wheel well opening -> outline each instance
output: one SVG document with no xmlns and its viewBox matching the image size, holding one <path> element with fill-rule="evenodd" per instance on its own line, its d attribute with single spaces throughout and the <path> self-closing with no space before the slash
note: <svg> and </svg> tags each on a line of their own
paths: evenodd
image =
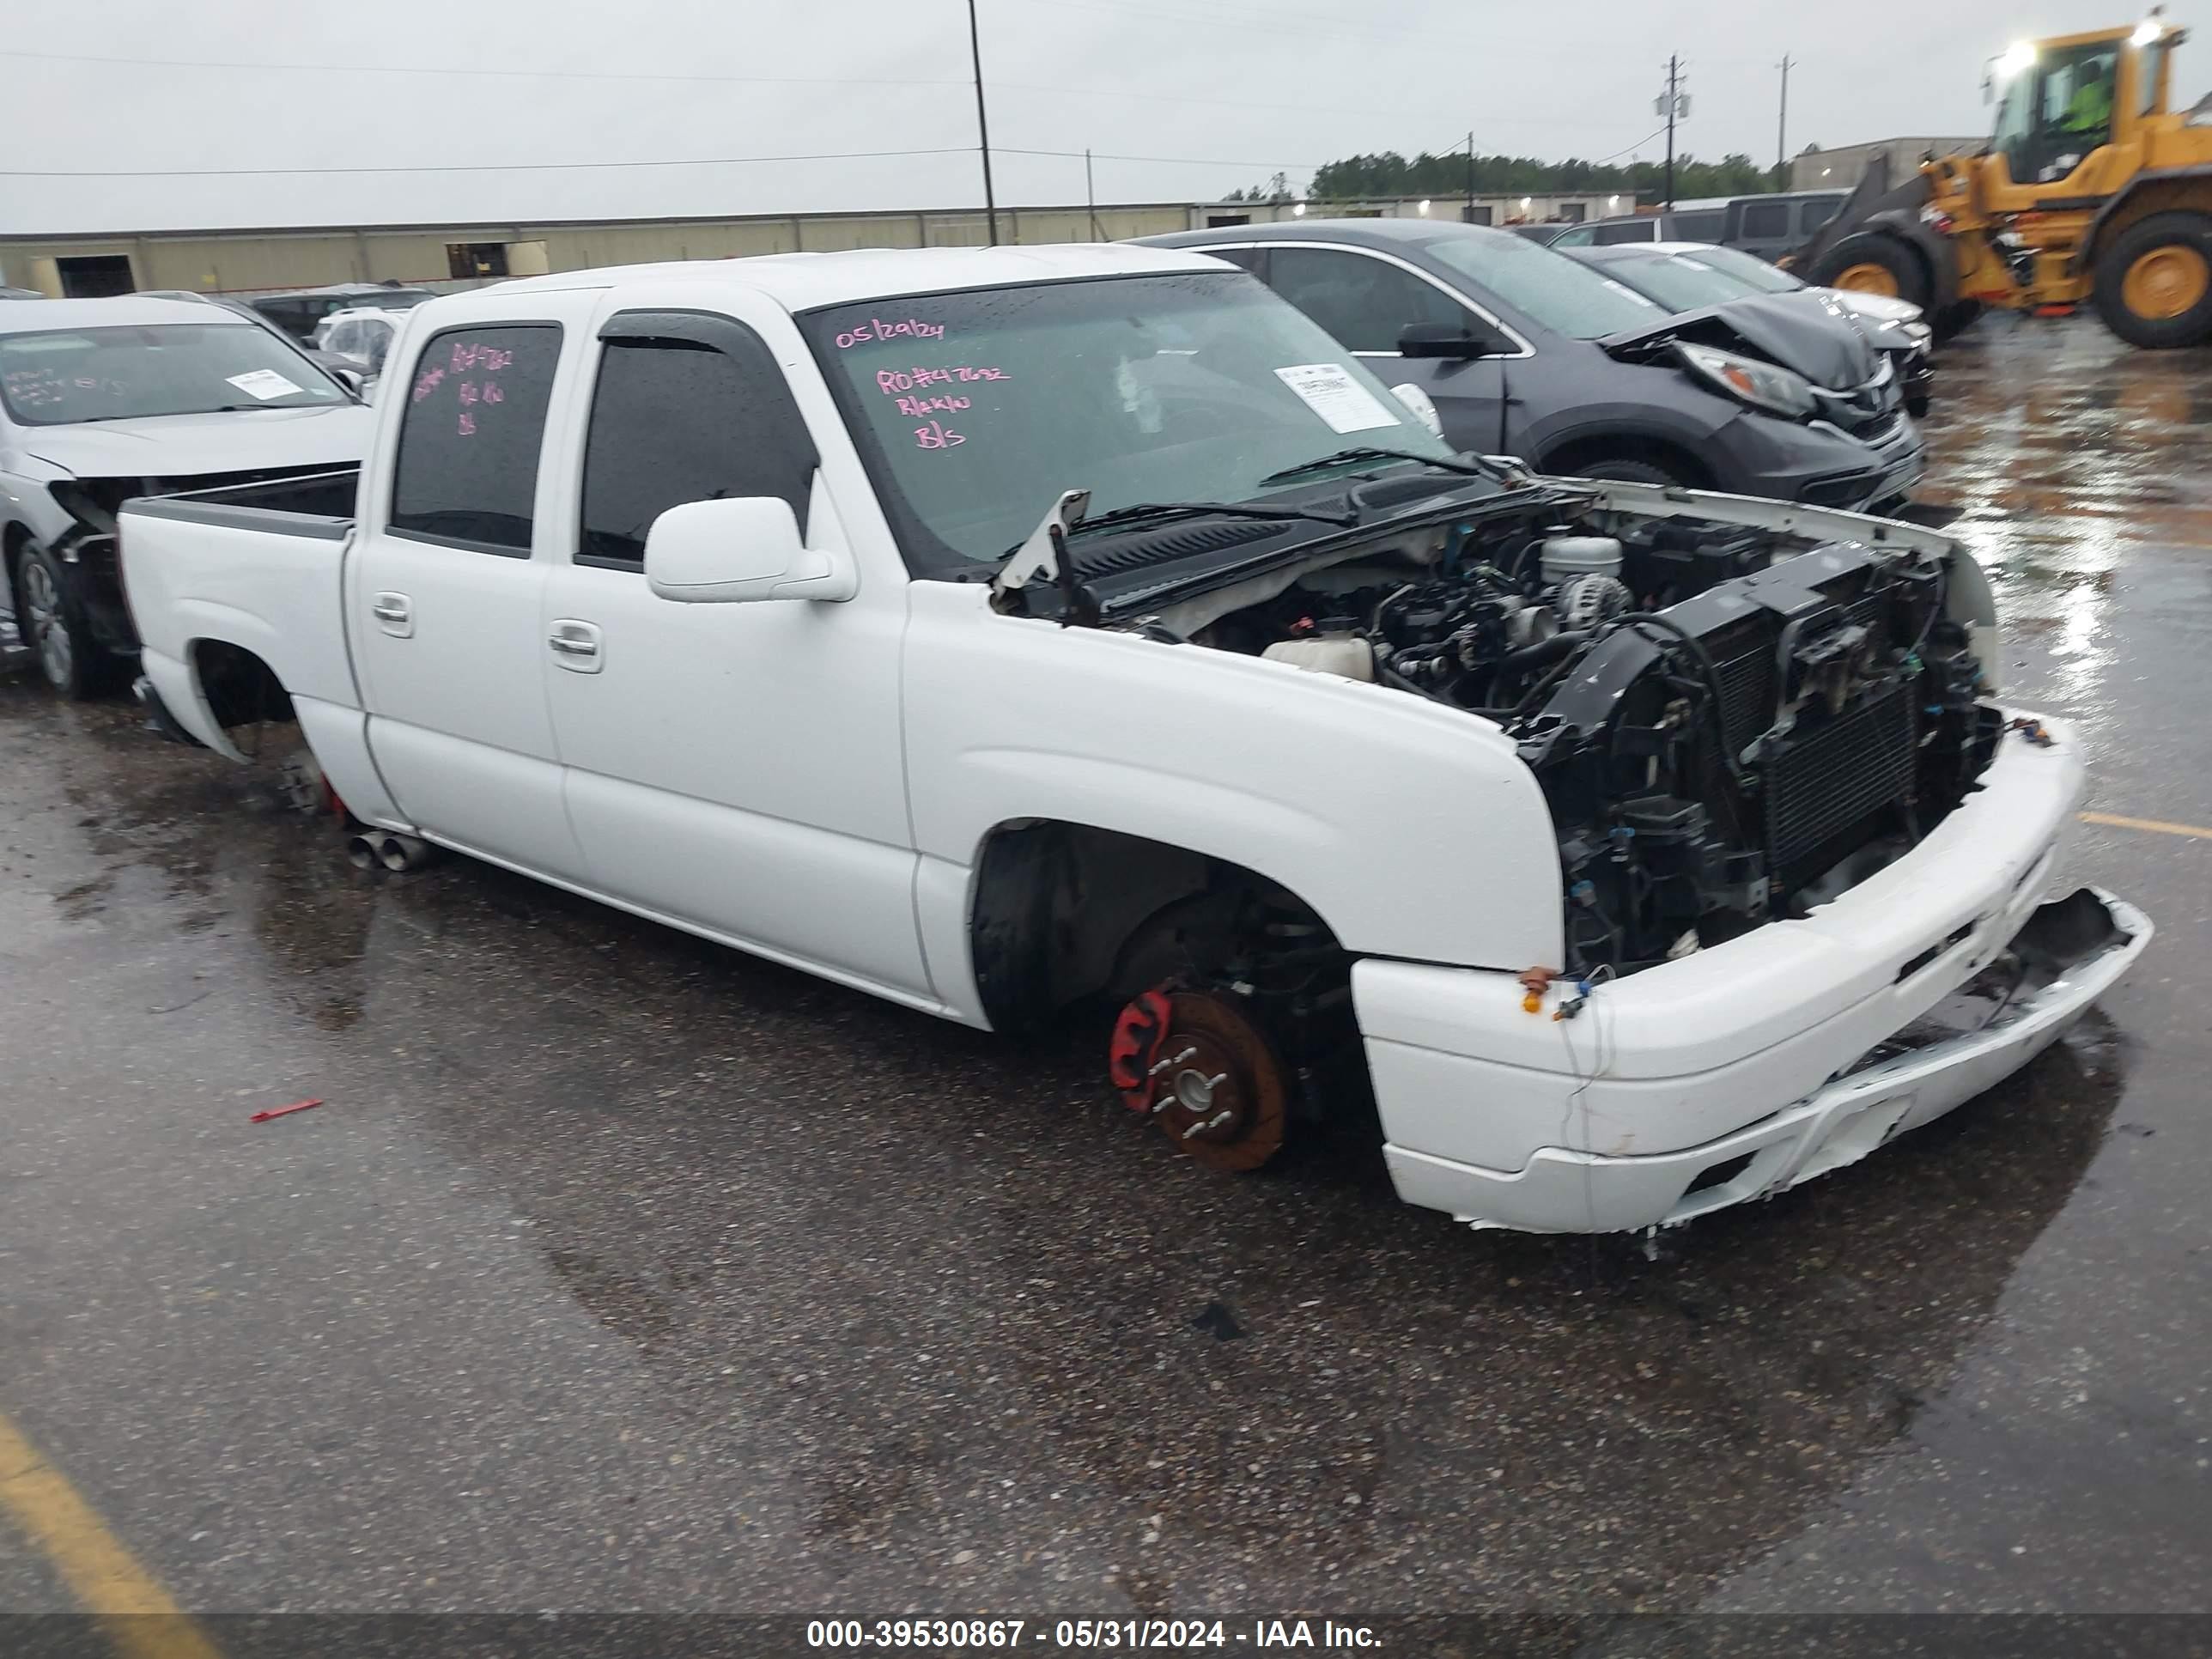
<svg viewBox="0 0 2212 1659">
<path fill-rule="evenodd" d="M 246 648 L 224 641 L 200 640 L 191 647 L 193 673 L 216 723 L 225 728 L 260 721 L 289 721 L 295 718 L 291 699 L 276 674 L 261 658 Z"/>
<path fill-rule="evenodd" d="M 2091 264 L 2104 254 L 2121 235 L 2141 222 L 2157 214 L 2175 210 L 2192 211 L 2212 219 L 2212 177 L 2194 177 L 2144 182 L 2136 186 L 2116 205 L 2095 230 L 2094 243 L 2085 251 L 2084 264 Z"/>
<path fill-rule="evenodd" d="M 17 568 L 24 548 L 28 545 L 32 538 L 28 528 L 20 523 L 9 525 L 0 540 L 0 583 L 5 583 L 5 594 L 12 610 L 21 611 L 15 582 Z"/>
<path fill-rule="evenodd" d="M 1666 440 L 1638 434 L 1601 434 L 1574 438 L 1546 453 L 1539 464 L 1541 471 L 1560 476 L 1575 476 L 1588 466 L 1611 461 L 1635 461 L 1660 467 L 1691 487 L 1711 488 L 1716 482 L 1710 468 L 1690 450 Z"/>
<path fill-rule="evenodd" d="M 974 967 L 985 1011 L 998 1030 L 1031 1029 L 1093 1000 L 1114 1004 L 1166 979 L 1196 981 L 1227 974 L 1267 975 L 1282 968 L 1310 974 L 1315 981 L 1348 979 L 1350 960 L 1320 916 L 1288 889 L 1244 866 L 1139 836 L 1058 821 L 1030 820 L 1000 825 L 988 835 L 978 859 L 970 920 Z"/>
</svg>

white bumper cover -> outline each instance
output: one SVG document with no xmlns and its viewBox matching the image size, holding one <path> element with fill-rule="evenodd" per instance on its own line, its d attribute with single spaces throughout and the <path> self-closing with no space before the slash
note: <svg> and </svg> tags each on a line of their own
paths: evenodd
<svg viewBox="0 0 2212 1659">
<path fill-rule="evenodd" d="M 1394 1179 L 1401 1198 L 1477 1224 L 1540 1231 L 1607 1231 L 1676 1222 L 1824 1174 L 1955 1108 L 2026 1063 L 2064 1031 L 2136 959 L 2154 930 L 2139 909 L 2100 892 L 2099 938 L 2048 970 L 2031 993 L 2003 999 L 1985 1023 L 1864 1066 L 1864 1057 L 1936 1010 L 2004 951 L 2034 915 L 2081 790 L 2082 769 L 2069 733 L 2056 726 L 2057 746 L 2041 750 L 2008 734 L 1974 793 L 1910 854 L 1804 920 L 1774 922 L 1745 937 L 1596 989 L 1576 1018 L 1554 1021 L 1559 992 L 1530 1016 L 1511 975 L 1371 960 L 1356 965 L 1353 988 Z"/>
</svg>

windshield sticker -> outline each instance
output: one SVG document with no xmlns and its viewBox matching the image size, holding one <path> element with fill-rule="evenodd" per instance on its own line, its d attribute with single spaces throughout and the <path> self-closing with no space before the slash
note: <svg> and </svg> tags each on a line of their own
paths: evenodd
<svg viewBox="0 0 2212 1659">
<path fill-rule="evenodd" d="M 1352 379 L 1343 365 L 1322 363 L 1277 368 L 1273 373 L 1336 433 L 1344 434 L 1400 425 L 1398 417 Z"/>
<path fill-rule="evenodd" d="M 263 368 L 226 378 L 228 383 L 257 399 L 265 401 L 276 398 L 301 393 L 303 388 L 275 370 Z"/>
<path fill-rule="evenodd" d="M 917 448 L 949 449 L 966 441 L 965 436 L 934 416 L 959 413 L 973 407 L 972 397 L 955 388 L 1011 380 L 1013 377 L 1000 367 L 966 364 L 933 366 L 917 364 L 903 369 L 877 370 L 875 377 L 879 392 L 893 400 L 902 416 L 927 421 L 914 429 Z"/>
<path fill-rule="evenodd" d="M 942 340 L 945 332 L 945 325 L 930 323 L 916 319 L 892 319 L 873 318 L 836 336 L 836 343 L 840 349 L 849 349 L 857 345 L 898 339 Z"/>
</svg>

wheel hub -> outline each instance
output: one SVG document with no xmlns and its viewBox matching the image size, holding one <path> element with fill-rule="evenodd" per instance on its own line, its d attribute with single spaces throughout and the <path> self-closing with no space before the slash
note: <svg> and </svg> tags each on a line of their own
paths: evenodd
<svg viewBox="0 0 2212 1659">
<path fill-rule="evenodd" d="M 2166 320 L 2185 314 L 2203 301 L 2212 282 L 2212 271 L 2203 255 L 2191 246 L 2170 245 L 2154 248 L 2141 256 L 2130 267 L 2123 281 L 2123 299 L 2129 311 L 2146 319 Z"/>
<path fill-rule="evenodd" d="M 1883 265 L 1870 262 L 1863 262 L 1847 267 L 1837 275 L 1833 285 L 1839 289 L 1893 297 L 1899 296 L 1899 285 L 1894 274 Z"/>
<path fill-rule="evenodd" d="M 1143 994 L 1121 1012 L 1109 1047 L 1109 1074 L 1126 1105 L 1150 1118 L 1176 1148 L 1213 1168 L 1231 1171 L 1257 1168 L 1281 1149 L 1287 1124 L 1284 1067 L 1243 999 L 1212 992 L 1168 991 L 1164 986 Z"/>
</svg>

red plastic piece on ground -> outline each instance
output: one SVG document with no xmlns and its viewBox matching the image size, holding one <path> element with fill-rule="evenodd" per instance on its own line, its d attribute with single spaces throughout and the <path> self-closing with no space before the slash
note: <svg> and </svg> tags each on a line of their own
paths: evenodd
<svg viewBox="0 0 2212 1659">
<path fill-rule="evenodd" d="M 325 1103 L 319 1098 L 312 1098 L 279 1108 L 257 1111 L 250 1115 L 249 1122 L 259 1123 L 318 1107 Z"/>
</svg>

